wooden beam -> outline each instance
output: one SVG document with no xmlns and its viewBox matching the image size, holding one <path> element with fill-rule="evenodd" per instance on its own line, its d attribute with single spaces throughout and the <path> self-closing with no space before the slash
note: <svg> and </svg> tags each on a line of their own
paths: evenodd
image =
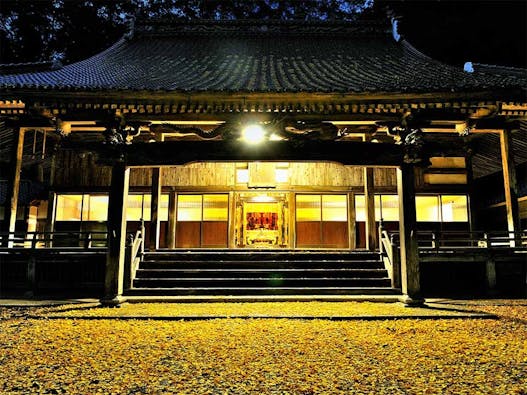
<svg viewBox="0 0 527 395">
<path fill-rule="evenodd" d="M 399 202 L 399 221 L 400 243 L 401 271 L 401 282 L 402 292 L 404 296 L 403 302 L 408 305 L 421 305 L 424 301 L 421 295 L 420 282 L 420 274 L 418 248 L 416 236 L 416 225 L 415 182 L 414 169 L 413 165 L 407 164 L 403 164 L 397 171 L 397 183 Z"/>
<path fill-rule="evenodd" d="M 158 167 L 152 168 L 151 196 L 151 212 L 150 229 L 149 246 L 150 251 L 156 251 L 159 247 L 160 231 L 160 223 L 159 212 L 160 202 L 162 187 L 162 169 Z"/>
<path fill-rule="evenodd" d="M 512 233 L 519 232 L 521 228 L 520 224 L 520 220 L 518 200 L 518 187 L 512 147 L 512 138 L 509 130 L 503 130 L 500 134 L 500 144 L 503 175 L 507 221 L 507 230 Z M 516 244 L 515 241 L 511 241 L 511 245 L 513 248 Z"/>
<path fill-rule="evenodd" d="M 412 104 L 416 106 L 428 103 L 450 103 L 469 104 L 501 100 L 504 96 L 509 98 L 514 97 L 523 98 L 524 92 L 519 88 L 513 91 L 482 90 L 467 92 L 453 92 L 449 91 L 417 93 L 413 92 L 405 93 L 332 93 L 315 92 L 311 93 L 303 92 L 212 92 L 208 91 L 200 92 L 135 90 L 105 90 L 103 95 L 98 90 L 72 91 L 44 90 L 36 88 L 25 88 L 14 91 L 6 90 L 4 96 L 6 100 L 15 99 L 23 101 L 26 97 L 32 101 L 38 96 L 41 106 L 47 102 L 66 105 L 74 101 L 92 105 L 96 109 L 122 103 L 146 106 L 163 105 L 177 103 L 195 103 L 203 105 L 203 103 L 244 103 L 248 104 L 261 103 L 355 103 L 374 103 L 383 102 L 389 104 Z"/>
<path fill-rule="evenodd" d="M 270 141 L 259 145 L 251 146 L 239 141 L 168 141 L 157 143 L 137 143 L 122 148 L 123 151 L 112 151 L 112 148 L 101 144 L 83 145 L 84 149 L 93 149 L 101 152 L 101 156 L 106 158 L 126 153 L 128 166 L 152 166 L 177 165 L 199 161 L 247 161 L 262 160 L 283 162 L 292 161 L 322 161 L 337 162 L 347 165 L 399 166 L 403 156 L 402 147 L 398 145 L 377 143 L 322 141 Z"/>
<path fill-rule="evenodd" d="M 105 287 L 104 296 L 101 300 L 102 305 L 112 306 L 119 305 L 123 300 L 122 296 L 124 281 L 124 272 L 126 241 L 126 209 L 128 197 L 129 181 L 130 169 L 126 167 L 123 162 L 118 162 L 113 165 L 112 172 L 111 185 L 109 194 L 108 217 L 107 225 L 108 235 L 108 246 L 106 259 L 105 282 Z"/>
<path fill-rule="evenodd" d="M 371 167 L 365 167 L 363 172 L 364 188 L 365 207 L 366 221 L 365 225 L 366 241 L 366 249 L 373 251 L 376 247 L 377 241 L 377 236 L 375 216 L 374 173 L 374 169 Z"/>
<path fill-rule="evenodd" d="M 23 128 L 19 128 L 15 133 L 15 139 L 11 155 L 11 160 L 8 167 L 7 182 L 7 194 L 4 213 L 5 213 L 4 222 L 7 226 L 7 232 L 15 232 L 17 213 L 22 165 L 24 143 L 25 129 Z M 5 244 L 10 248 L 12 245 L 12 241 L 8 240 Z"/>
</svg>

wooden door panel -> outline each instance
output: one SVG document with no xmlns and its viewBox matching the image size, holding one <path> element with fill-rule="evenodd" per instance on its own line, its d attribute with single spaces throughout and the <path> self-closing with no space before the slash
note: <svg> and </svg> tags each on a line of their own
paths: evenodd
<svg viewBox="0 0 527 395">
<path fill-rule="evenodd" d="M 201 221 L 190 221 L 188 222 L 178 222 L 176 232 L 176 248 L 196 248 L 200 247 L 201 243 L 201 234 L 200 230 L 201 226 Z"/>
<path fill-rule="evenodd" d="M 202 223 L 203 238 L 202 239 L 202 247 L 213 248 L 226 248 L 228 245 L 228 222 L 224 221 L 206 221 Z"/>
<path fill-rule="evenodd" d="M 325 221 L 327 222 L 322 222 L 322 230 L 323 246 L 329 248 L 349 248 L 348 230 L 348 226 L 347 222 Z"/>
<path fill-rule="evenodd" d="M 321 232 L 320 221 L 306 221 L 304 222 L 297 222 L 296 227 L 296 233 L 297 247 L 302 248 L 312 247 L 313 248 L 322 247 Z"/>
</svg>

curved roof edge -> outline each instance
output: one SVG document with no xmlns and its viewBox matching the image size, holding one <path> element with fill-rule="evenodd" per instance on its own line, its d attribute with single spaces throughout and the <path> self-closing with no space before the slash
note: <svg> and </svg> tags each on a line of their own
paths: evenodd
<svg viewBox="0 0 527 395">
<path fill-rule="evenodd" d="M 517 77 L 525 79 L 527 83 L 527 68 L 514 67 L 508 66 L 487 64 L 471 62 L 474 71 L 477 72 L 488 73 L 495 74 L 500 76 Z"/>
<path fill-rule="evenodd" d="M 37 62 L 33 62 L 11 63 L 0 63 L 0 75 L 5 74 L 17 74 L 37 72 L 58 70 L 63 66 L 61 62 L 57 61 L 41 61 Z"/>
</svg>

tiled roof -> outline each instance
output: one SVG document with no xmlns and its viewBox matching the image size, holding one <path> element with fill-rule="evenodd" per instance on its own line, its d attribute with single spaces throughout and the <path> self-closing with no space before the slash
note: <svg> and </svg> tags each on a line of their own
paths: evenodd
<svg viewBox="0 0 527 395">
<path fill-rule="evenodd" d="M 370 92 L 402 92 L 463 91 L 523 87 L 527 86 L 527 77 L 520 75 L 498 75 L 475 71 L 470 73 L 428 58 L 403 40 L 396 42 L 391 35 L 389 26 L 368 22 L 313 22 L 309 23 L 261 21 L 199 21 L 152 24 L 137 26 L 134 33 L 122 39 L 106 50 L 88 59 L 62 67 L 58 70 L 16 74 L 0 75 L 0 89 L 32 88 L 54 90 L 137 90 L 199 92 L 330 92 L 347 93 Z"/>
</svg>

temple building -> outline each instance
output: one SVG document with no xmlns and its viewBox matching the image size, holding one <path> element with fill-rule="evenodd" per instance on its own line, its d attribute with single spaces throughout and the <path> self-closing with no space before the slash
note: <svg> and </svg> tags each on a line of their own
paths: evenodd
<svg viewBox="0 0 527 395">
<path fill-rule="evenodd" d="M 406 303 L 421 303 L 424 295 L 455 287 L 492 291 L 512 289 L 525 293 L 527 204 L 525 178 L 526 151 L 527 73 L 522 69 L 468 63 L 464 70 L 430 59 L 399 35 L 390 20 L 363 18 L 353 22 L 159 20 L 137 22 L 123 38 L 92 58 L 66 65 L 48 63 L 0 65 L 0 139 L 2 226 L 0 277 L 3 294 L 19 291 L 39 293 L 86 287 L 107 303 L 118 303 L 125 298 L 157 295 L 358 294 L 399 294 Z"/>
</svg>

